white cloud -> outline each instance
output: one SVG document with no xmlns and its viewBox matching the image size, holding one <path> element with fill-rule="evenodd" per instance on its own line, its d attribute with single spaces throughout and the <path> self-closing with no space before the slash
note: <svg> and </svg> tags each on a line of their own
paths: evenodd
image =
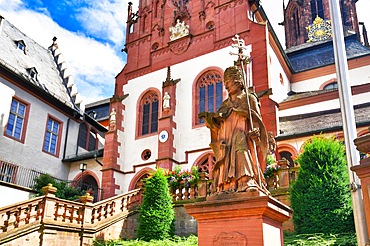
<svg viewBox="0 0 370 246">
<path fill-rule="evenodd" d="M 90 6 L 79 9 L 79 13 L 76 17 L 89 34 L 96 36 L 96 37 L 108 39 L 115 43 L 115 44 L 122 45 L 124 40 L 124 33 L 123 31 L 126 25 L 127 15 L 127 8 L 128 4 L 126 0 L 111 1 L 105 0 L 99 1 L 92 1 Z"/>
<path fill-rule="evenodd" d="M 9 10 L 13 10 L 17 9 L 22 6 L 22 0 L 0 0 L 0 10 L 4 10 L 5 11 Z"/>
<path fill-rule="evenodd" d="M 112 96 L 114 91 L 115 77 L 121 70 L 124 64 L 122 58 L 118 57 L 116 53 L 117 49 L 108 44 L 101 43 L 80 33 L 73 33 L 61 27 L 48 16 L 44 14 L 24 9 L 18 9 L 17 1 L 13 0 L 15 10 L 4 9 L 1 3 L 0 7 L 1 15 L 27 35 L 45 48 L 49 47 L 52 43 L 52 39 L 55 35 L 58 39 L 57 42 L 60 49 L 63 54 L 74 79 L 79 92 L 86 103 L 96 100 Z"/>
</svg>

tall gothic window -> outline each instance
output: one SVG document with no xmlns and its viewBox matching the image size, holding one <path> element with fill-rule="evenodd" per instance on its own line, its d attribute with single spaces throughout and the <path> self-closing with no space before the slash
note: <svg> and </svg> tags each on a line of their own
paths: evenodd
<svg viewBox="0 0 370 246">
<path fill-rule="evenodd" d="M 324 19 L 324 13 L 322 0 L 311 0 L 311 7 L 312 21 L 314 21 L 316 17 L 317 16 L 322 17 L 320 18 Z"/>
<path fill-rule="evenodd" d="M 299 17 L 298 10 L 297 6 L 296 6 L 293 12 L 293 16 L 292 16 L 293 18 L 292 23 L 293 21 L 292 25 L 294 29 L 294 33 L 296 38 L 298 38 L 300 36 L 300 32 Z"/>
<path fill-rule="evenodd" d="M 159 108 L 158 95 L 154 92 L 150 92 L 146 93 L 143 97 L 140 103 L 140 108 L 141 130 L 141 134 L 138 135 L 143 135 L 151 133 L 157 132 L 158 128 L 158 112 Z"/>
<path fill-rule="evenodd" d="M 221 105 L 223 97 L 222 96 L 223 87 L 222 86 L 222 77 L 220 73 L 216 71 L 207 71 L 201 76 L 197 82 L 196 93 L 197 96 L 196 101 L 197 105 L 196 112 L 196 116 L 202 112 L 216 112 Z M 204 123 L 204 120 L 197 117 L 196 124 L 200 124 Z"/>
</svg>

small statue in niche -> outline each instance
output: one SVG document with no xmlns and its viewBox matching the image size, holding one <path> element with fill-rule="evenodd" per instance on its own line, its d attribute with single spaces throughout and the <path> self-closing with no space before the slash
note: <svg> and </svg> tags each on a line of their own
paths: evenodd
<svg viewBox="0 0 370 246">
<path fill-rule="evenodd" d="M 167 93 L 166 91 L 163 97 L 163 109 L 170 109 L 170 100 L 171 98 L 169 94 L 168 95 L 168 91 Z"/>
<path fill-rule="evenodd" d="M 112 108 L 112 110 L 110 114 L 109 126 L 109 130 L 114 130 L 116 127 L 116 112 L 115 108 Z"/>
</svg>

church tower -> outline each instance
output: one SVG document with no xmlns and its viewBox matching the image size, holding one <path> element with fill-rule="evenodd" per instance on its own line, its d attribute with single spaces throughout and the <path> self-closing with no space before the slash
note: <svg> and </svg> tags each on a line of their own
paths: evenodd
<svg viewBox="0 0 370 246">
<path fill-rule="evenodd" d="M 236 34 L 247 46 L 246 55 L 252 57 L 246 67 L 247 79 L 257 94 L 261 96 L 260 101 L 262 106 L 261 111 L 266 128 L 276 134 L 277 130 L 276 114 L 277 110 L 276 104 L 269 96 L 272 80 L 281 87 L 279 92 L 283 97 L 289 90 L 289 84 L 282 81 L 286 76 L 282 75 L 287 66 L 269 72 L 272 62 L 284 62 L 283 56 L 279 56 L 274 53 L 282 50 L 277 41 L 271 34 L 269 24 L 258 0 L 138 0 L 138 7 L 129 2 L 126 35 L 126 43 L 123 51 L 127 53 L 127 63 L 116 79 L 115 93 L 111 100 L 111 118 L 109 131 L 105 136 L 106 141 L 102 173 L 105 199 L 118 193 L 134 189 L 140 184 L 140 180 L 157 167 L 172 170 L 175 165 L 180 165 L 183 170 L 190 170 L 195 164 L 200 169 L 210 172 L 213 163 L 212 152 L 209 146 L 210 140 L 209 130 L 198 116 L 200 112 L 216 111 L 228 94 L 223 85 L 223 73 L 226 68 L 233 65 L 238 57 L 230 55 L 232 40 Z"/>
<path fill-rule="evenodd" d="M 326 24 L 328 19 L 330 21 L 329 0 L 290 0 L 284 10 L 284 21 L 286 41 L 286 49 L 306 43 L 312 35 L 315 40 L 325 39 L 326 34 L 326 30 L 330 28 L 330 23 Z M 360 39 L 359 27 L 355 4 L 358 0 L 340 0 L 341 13 L 344 35 L 347 36 L 353 34 L 357 34 L 357 39 Z M 313 25 L 312 29 L 308 28 Z"/>
</svg>

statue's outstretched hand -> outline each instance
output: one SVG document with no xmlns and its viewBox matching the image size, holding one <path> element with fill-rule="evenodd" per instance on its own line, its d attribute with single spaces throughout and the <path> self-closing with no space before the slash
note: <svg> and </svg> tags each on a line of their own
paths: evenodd
<svg viewBox="0 0 370 246">
<path fill-rule="evenodd" d="M 255 141 L 257 145 L 260 141 L 260 130 L 259 128 L 255 128 L 253 129 L 248 132 L 248 136 L 254 141 Z"/>
</svg>

